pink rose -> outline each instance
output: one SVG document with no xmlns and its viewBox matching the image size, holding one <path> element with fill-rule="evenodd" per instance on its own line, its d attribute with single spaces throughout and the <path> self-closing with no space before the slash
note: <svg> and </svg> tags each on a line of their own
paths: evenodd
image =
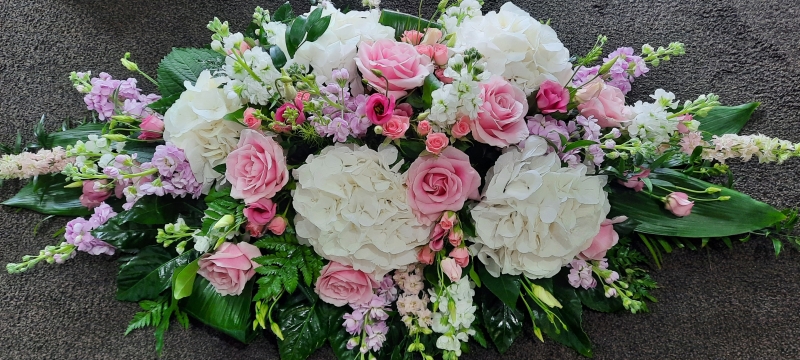
<svg viewBox="0 0 800 360">
<path fill-rule="evenodd" d="M 395 106 L 395 101 L 393 96 L 387 97 L 385 95 L 378 93 L 374 93 L 368 99 L 366 105 L 366 116 L 374 125 L 382 125 L 388 122 L 392 117 Z"/>
<path fill-rule="evenodd" d="M 468 116 L 462 116 L 453 126 L 451 129 L 451 133 L 453 137 L 458 138 L 462 138 L 470 133 L 471 122 Z"/>
<path fill-rule="evenodd" d="M 360 43 L 355 61 L 365 80 L 379 92 L 385 92 L 387 79 L 389 94 L 397 98 L 405 96 L 409 90 L 423 85 L 424 79 L 432 72 L 429 60 L 417 53 L 413 45 L 388 39 L 380 39 L 371 44 L 364 42 Z M 373 70 L 381 71 L 383 77 L 376 75 Z"/>
<path fill-rule="evenodd" d="M 438 66 L 442 66 L 446 65 L 449 59 L 449 54 L 447 46 L 442 44 L 434 44 L 430 45 L 425 44 L 421 45 L 416 45 L 415 49 L 420 55 L 424 55 Z"/>
<path fill-rule="evenodd" d="M 410 125 L 409 118 L 408 116 L 393 115 L 388 122 L 383 125 L 383 135 L 384 135 L 392 139 L 398 139 L 404 137 L 405 132 L 407 131 Z"/>
<path fill-rule="evenodd" d="M 591 241 L 591 245 L 577 256 L 584 260 L 600 260 L 605 258 L 607 250 L 616 245 L 619 239 L 619 236 L 614 229 L 613 225 L 627 220 L 627 216 L 618 216 L 611 219 L 605 219 L 601 224 L 599 232 Z"/>
<path fill-rule="evenodd" d="M 593 80 L 585 84 L 579 89 L 576 92 L 575 98 L 579 104 L 587 102 L 593 99 L 598 97 L 603 89 L 607 86 L 605 82 L 601 77 L 598 77 Z"/>
<path fill-rule="evenodd" d="M 401 38 L 401 42 L 407 43 L 413 45 L 418 45 L 422 41 L 424 34 L 416 30 L 408 30 L 403 32 L 403 34 Z"/>
<path fill-rule="evenodd" d="M 547 80 L 541 84 L 536 96 L 537 104 L 540 111 L 544 114 L 550 114 L 556 112 L 566 113 L 568 104 L 570 100 L 570 95 L 567 89 L 557 82 L 551 80 Z"/>
<path fill-rule="evenodd" d="M 688 200 L 688 194 L 681 192 L 673 192 L 668 194 L 664 201 L 665 203 L 665 208 L 674 214 L 675 216 L 682 217 L 689 215 L 694 204 L 693 201 Z"/>
<path fill-rule="evenodd" d="M 393 111 L 393 115 L 397 115 L 409 117 L 409 118 L 413 116 L 413 108 L 410 104 L 406 103 L 402 103 L 400 104 L 396 104 L 395 107 Z"/>
<path fill-rule="evenodd" d="M 259 225 L 252 222 L 248 222 L 245 227 L 245 228 L 251 236 L 252 237 L 260 237 L 263 232 L 265 225 Z"/>
<path fill-rule="evenodd" d="M 286 228 L 287 224 L 287 220 L 282 216 L 276 216 L 271 220 L 267 226 L 268 229 L 276 235 L 282 235 Z"/>
<path fill-rule="evenodd" d="M 638 173 L 631 176 L 629 180 L 626 181 L 618 180 L 619 183 L 628 188 L 630 188 L 637 192 L 641 191 L 645 185 L 641 179 L 648 177 L 650 173 L 650 169 L 644 169 Z"/>
<path fill-rule="evenodd" d="M 244 200 L 246 204 L 252 203 L 264 198 L 272 198 L 288 181 L 289 176 L 282 147 L 271 138 L 252 129 L 246 129 L 241 132 L 238 148 L 230 153 L 226 160 L 226 169 L 225 178 L 232 184 L 231 197 Z"/>
<path fill-rule="evenodd" d="M 458 247 L 461 243 L 463 239 L 463 232 L 460 228 L 456 228 L 451 231 L 448 236 L 448 239 L 451 245 L 455 247 Z"/>
<path fill-rule="evenodd" d="M 501 76 L 494 75 L 488 81 L 481 84 L 481 97 L 484 101 L 479 110 L 478 117 L 471 122 L 471 129 L 475 140 L 497 147 L 504 147 L 521 142 L 528 137 L 529 133 L 524 117 L 528 110 L 528 104 L 524 92 L 506 81 Z"/>
<path fill-rule="evenodd" d="M 451 211 L 446 211 L 442 216 L 439 222 L 439 225 L 445 230 L 449 230 L 453 228 L 456 223 L 457 223 L 458 219 L 455 213 Z"/>
<path fill-rule="evenodd" d="M 89 209 L 92 209 L 98 206 L 109 197 L 110 197 L 111 193 L 110 189 L 105 189 L 101 187 L 107 184 L 107 180 L 84 180 L 82 188 L 82 194 L 79 198 L 81 204 Z"/>
<path fill-rule="evenodd" d="M 433 264 L 434 258 L 434 253 L 430 248 L 429 246 L 423 246 L 418 253 L 417 258 L 419 262 L 425 264 L 429 265 Z"/>
<path fill-rule="evenodd" d="M 417 132 L 420 136 L 424 136 L 431 132 L 431 128 L 432 130 L 430 123 L 426 120 L 422 120 L 417 126 Z"/>
<path fill-rule="evenodd" d="M 229 295 L 240 295 L 246 284 L 255 274 L 255 268 L 260 266 L 251 259 L 261 256 L 260 250 L 256 247 L 248 243 L 241 242 L 237 244 L 229 242 L 225 242 L 213 253 L 204 254 L 198 261 L 199 269 L 197 273 L 208 280 L 219 294 L 224 296 Z"/>
<path fill-rule="evenodd" d="M 449 257 L 454 259 L 459 266 L 463 268 L 469 265 L 469 261 L 470 255 L 468 249 L 465 247 L 457 247 L 450 252 Z"/>
<path fill-rule="evenodd" d="M 449 139 L 448 139 L 446 134 L 442 133 L 429 133 L 426 138 L 426 150 L 434 154 L 438 154 L 447 147 L 449 143 Z"/>
<path fill-rule="evenodd" d="M 460 280 L 462 273 L 462 268 L 456 262 L 453 258 L 448 258 L 443 259 L 440 264 L 442 271 L 447 275 L 449 279 L 453 282 Z"/>
<path fill-rule="evenodd" d="M 427 45 L 431 45 L 435 44 L 439 42 L 443 36 L 442 30 L 436 28 L 430 27 L 432 28 L 427 28 L 424 36 L 421 43 Z"/>
<path fill-rule="evenodd" d="M 456 211 L 461 209 L 468 198 L 478 200 L 480 196 L 478 189 L 481 183 L 480 175 L 471 167 L 469 157 L 461 151 L 452 147 L 448 147 L 438 156 L 421 156 L 413 162 L 407 172 L 408 199 L 409 205 L 419 221 L 426 225 L 432 223 L 438 219 L 445 210 Z"/>
<path fill-rule="evenodd" d="M 164 122 L 156 115 L 150 115 L 141 121 L 139 126 L 142 131 L 138 137 L 138 139 L 143 140 L 148 140 L 161 139 L 164 128 Z"/>
<path fill-rule="evenodd" d="M 598 96 L 577 106 L 582 116 L 589 118 L 591 116 L 597 119 L 597 124 L 602 127 L 619 127 L 621 122 L 626 121 L 625 110 L 625 100 L 624 95 L 620 89 L 613 86 L 605 86 L 600 92 Z"/>
<path fill-rule="evenodd" d="M 371 276 L 361 271 L 353 269 L 351 266 L 332 261 L 322 268 L 321 273 L 316 282 L 314 290 L 322 300 L 330 304 L 340 307 L 348 304 L 353 305 L 363 305 L 369 303 L 373 296 L 373 288 L 378 287 L 378 282 L 374 280 Z"/>
<path fill-rule="evenodd" d="M 244 115 L 244 123 L 248 128 L 256 130 L 260 128 L 261 120 L 254 115 L 256 109 L 248 107 L 244 112 L 243 117 Z"/>
<path fill-rule="evenodd" d="M 249 223 L 253 223 L 260 226 L 263 226 L 267 224 L 275 217 L 276 213 L 277 204 L 273 203 L 271 199 L 263 198 L 255 202 L 249 204 L 243 211 L 243 212 Z"/>
</svg>

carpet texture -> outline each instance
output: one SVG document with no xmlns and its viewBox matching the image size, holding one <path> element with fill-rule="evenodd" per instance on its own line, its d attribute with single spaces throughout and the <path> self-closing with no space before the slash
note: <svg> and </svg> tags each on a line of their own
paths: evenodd
<svg viewBox="0 0 800 360">
<path fill-rule="evenodd" d="M 548 19 L 572 54 L 583 54 L 601 33 L 610 37 L 606 53 L 619 46 L 664 45 L 671 41 L 684 41 L 688 54 L 656 68 L 634 84 L 633 100 L 642 99 L 660 86 L 685 100 L 713 90 L 727 105 L 757 100 L 763 103 L 743 133 L 762 133 L 799 142 L 800 36 L 799 10 L 788 0 L 710 0 L 696 1 L 601 0 L 523 1 L 518 4 L 538 19 Z M 72 90 L 66 75 L 72 70 L 106 71 L 121 79 L 130 75 L 117 61 L 128 50 L 144 71 L 154 75 L 158 61 L 174 47 L 201 46 L 211 40 L 205 24 L 215 16 L 231 21 L 232 29 L 243 29 L 256 5 L 275 10 L 277 2 L 201 0 L 149 1 L 7 0 L 0 2 L 0 142 L 12 142 L 18 128 L 29 142 L 35 122 L 45 113 L 53 130 L 65 117 L 81 118 L 87 115 L 80 95 Z M 664 269 L 652 272 L 661 287 L 651 313 L 638 315 L 585 312 L 584 327 L 593 340 L 597 359 L 779 359 L 800 358 L 800 301 L 800 258 L 796 250 L 787 250 L 776 260 L 771 244 L 757 238 L 730 250 L 716 243 L 698 252 L 680 250 L 666 257 Z M 18 276 L 0 272 L 0 359 L 155 359 L 152 331 L 137 331 L 123 338 L 124 329 L 138 306 L 114 301 L 117 262 L 114 257 L 81 255 L 61 266 L 43 266 Z M 275 340 L 263 337 L 246 347 L 199 324 L 184 332 L 174 325 L 166 337 L 165 359 L 277 359 Z M 33 228 L 44 216 L 3 206 L 0 210 L 0 263 L 13 262 L 59 240 L 50 237 L 69 219 L 50 219 L 34 235 Z M 754 163 L 735 165 L 737 188 L 779 208 L 800 206 L 797 160 L 778 166 L 761 166 Z M 542 344 L 527 331 L 504 356 L 475 346 L 465 359 L 578 359 L 574 352 L 549 340 Z M 384 7 L 416 13 L 417 3 L 385 0 Z M 9 198 L 24 184 L 10 180 L 0 188 L 0 199 Z M 333 353 L 325 347 L 311 356 L 315 359 L 332 359 Z M 496 10 L 502 3 L 488 0 L 484 9 Z M 295 0 L 295 9 L 303 11 L 309 4 Z M 145 90 L 153 89 L 140 79 Z"/>
</svg>

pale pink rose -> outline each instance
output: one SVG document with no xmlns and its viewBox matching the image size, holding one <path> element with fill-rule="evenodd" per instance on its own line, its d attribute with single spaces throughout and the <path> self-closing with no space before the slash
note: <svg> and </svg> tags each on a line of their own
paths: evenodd
<svg viewBox="0 0 800 360">
<path fill-rule="evenodd" d="M 441 218 L 439 222 L 439 225 L 445 230 L 449 230 L 453 228 L 456 223 L 457 223 L 458 219 L 455 213 L 451 211 L 445 211 L 447 212 L 443 213 Z"/>
<path fill-rule="evenodd" d="M 395 101 L 393 96 L 388 97 L 380 93 L 374 93 L 367 100 L 365 111 L 366 116 L 374 125 L 382 125 L 388 122 L 392 117 L 395 107 Z"/>
<path fill-rule="evenodd" d="M 618 180 L 619 183 L 628 188 L 630 188 L 637 192 L 641 191 L 645 185 L 641 179 L 648 177 L 650 173 L 650 169 L 644 169 L 638 173 L 633 175 L 626 181 Z"/>
<path fill-rule="evenodd" d="M 286 229 L 287 223 L 287 219 L 282 216 L 276 216 L 268 223 L 267 228 L 276 235 L 282 235 Z"/>
<path fill-rule="evenodd" d="M 600 230 L 594 238 L 590 240 L 591 244 L 588 248 L 580 253 L 577 257 L 583 260 L 600 260 L 605 258 L 607 251 L 612 247 L 616 245 L 619 239 L 619 236 L 614 229 L 613 225 L 627 220 L 627 216 L 618 216 L 611 219 L 605 219 L 601 224 Z"/>
<path fill-rule="evenodd" d="M 484 101 L 479 110 L 478 117 L 471 122 L 471 128 L 474 139 L 479 142 L 499 147 L 504 147 L 521 142 L 530 134 L 524 118 L 528 110 L 528 104 L 524 92 L 506 81 L 501 76 L 494 75 L 487 81 L 481 84 L 481 97 Z"/>
<path fill-rule="evenodd" d="M 162 134 L 164 130 L 164 122 L 157 115 L 151 114 L 141 121 L 140 126 L 141 132 L 137 139 L 144 140 L 151 140 L 158 139 L 162 138 Z"/>
<path fill-rule="evenodd" d="M 397 115 L 393 115 L 388 122 L 383 125 L 383 135 L 392 139 L 398 139 L 404 137 L 405 133 L 408 129 L 410 125 L 409 117 Z"/>
<path fill-rule="evenodd" d="M 101 185 L 107 184 L 107 180 L 87 180 L 83 182 L 82 190 L 82 194 L 79 198 L 81 204 L 89 209 L 92 209 L 98 206 L 109 197 L 110 197 L 111 193 L 110 189 L 100 189 Z"/>
<path fill-rule="evenodd" d="M 261 120 L 254 115 L 256 109 L 248 107 L 244 112 L 243 117 L 244 115 L 244 123 L 248 128 L 256 130 L 260 128 L 261 124 Z"/>
<path fill-rule="evenodd" d="M 408 30 L 403 32 L 403 34 L 401 38 L 401 42 L 407 43 L 413 45 L 419 45 L 422 40 L 424 36 L 424 34 L 416 30 Z"/>
<path fill-rule="evenodd" d="M 449 52 L 447 46 L 442 44 L 433 44 L 433 54 L 432 59 L 435 64 L 439 66 L 443 66 L 447 65 L 449 58 Z"/>
<path fill-rule="evenodd" d="M 202 255 L 198 261 L 199 269 L 197 273 L 208 280 L 218 293 L 223 296 L 230 295 L 241 295 L 246 283 L 256 274 L 254 269 L 260 266 L 251 259 L 261 256 L 259 249 L 253 245 L 243 242 L 236 244 L 229 242 L 225 242 L 213 253 L 209 253 Z"/>
<path fill-rule="evenodd" d="M 471 122 L 468 116 L 462 116 L 453 126 L 451 129 L 451 133 L 453 137 L 458 138 L 462 138 L 470 133 Z"/>
<path fill-rule="evenodd" d="M 419 156 L 411 165 L 407 172 L 408 203 L 418 220 L 424 224 L 430 224 L 437 220 L 445 210 L 456 211 L 461 209 L 467 199 L 479 200 L 480 196 L 478 189 L 481 183 L 480 175 L 472 167 L 468 156 L 460 150 L 453 147 L 448 147 L 438 156 Z"/>
<path fill-rule="evenodd" d="M 431 129 L 432 129 L 430 123 L 426 120 L 422 120 L 417 126 L 417 133 L 421 136 L 425 136 L 430 133 Z"/>
<path fill-rule="evenodd" d="M 429 59 L 418 54 L 413 45 L 388 39 L 380 39 L 371 44 L 364 42 L 360 43 L 355 61 L 364 79 L 379 92 L 386 92 L 386 79 L 389 83 L 388 89 L 389 94 L 397 98 L 405 96 L 409 90 L 422 86 L 425 78 L 430 74 L 432 69 Z M 373 72 L 375 70 L 380 71 L 384 77 L 380 77 Z"/>
<path fill-rule="evenodd" d="M 449 241 L 452 246 L 456 247 L 460 246 L 461 243 L 463 239 L 463 232 L 461 229 L 457 228 L 451 231 L 448 236 Z"/>
<path fill-rule="evenodd" d="M 463 268 L 468 266 L 470 257 L 469 250 L 465 247 L 457 247 L 450 252 L 449 257 L 454 259 L 459 266 Z"/>
<path fill-rule="evenodd" d="M 442 133 L 429 133 L 426 138 L 426 150 L 434 154 L 438 154 L 448 146 L 449 140 L 446 134 Z"/>
<path fill-rule="evenodd" d="M 363 305 L 369 303 L 373 296 L 373 289 L 379 285 L 370 275 L 358 270 L 353 269 L 351 266 L 332 261 L 322 268 L 321 273 L 316 282 L 314 291 L 319 295 L 320 299 L 330 304 L 340 307 L 346 305 Z"/>
<path fill-rule="evenodd" d="M 282 147 L 271 138 L 255 130 L 246 129 L 241 132 L 238 148 L 230 153 L 226 160 L 226 169 L 225 178 L 232 184 L 231 197 L 244 200 L 246 204 L 252 203 L 264 198 L 272 198 L 288 181 L 289 176 Z"/>
<path fill-rule="evenodd" d="M 429 265 L 433 264 L 434 258 L 434 253 L 430 248 L 429 246 L 423 246 L 418 253 L 417 258 L 419 262 L 424 264 Z"/>
<path fill-rule="evenodd" d="M 566 113 L 568 104 L 570 100 L 570 95 L 568 90 L 563 86 L 557 82 L 550 80 L 546 80 L 541 84 L 536 96 L 537 104 L 540 111 L 544 114 L 550 114 L 555 112 Z"/>
<path fill-rule="evenodd" d="M 601 77 L 598 77 L 593 80 L 585 84 L 579 89 L 576 92 L 575 98 L 579 104 L 587 102 L 593 99 L 598 97 L 603 89 L 607 86 L 605 82 Z"/>
<path fill-rule="evenodd" d="M 275 217 L 277 206 L 271 199 L 263 198 L 255 202 L 249 204 L 243 211 L 244 215 L 248 219 L 248 223 L 253 223 L 260 226 L 263 226 L 267 224 Z"/>
<path fill-rule="evenodd" d="M 415 50 L 421 55 L 427 56 L 427 58 L 432 60 L 434 56 L 434 49 L 432 45 L 415 45 Z"/>
<path fill-rule="evenodd" d="M 460 280 L 462 273 L 462 268 L 456 262 L 453 258 L 448 257 L 443 259 L 440 263 L 442 271 L 447 275 L 449 279 L 453 282 Z"/>
<path fill-rule="evenodd" d="M 675 216 L 682 217 L 689 215 L 694 204 L 693 201 L 688 200 L 688 194 L 681 192 L 671 192 L 665 199 L 665 208 L 674 214 Z"/>
<path fill-rule="evenodd" d="M 453 81 L 453 79 L 444 75 L 444 69 L 442 68 L 439 68 L 435 69 L 434 73 L 438 80 L 442 81 L 445 84 L 451 84 Z"/>
<path fill-rule="evenodd" d="M 406 103 L 402 103 L 400 104 L 396 104 L 392 114 L 397 115 L 409 117 L 409 118 L 413 116 L 413 108 L 410 104 Z"/>
<path fill-rule="evenodd" d="M 600 92 L 598 96 L 577 106 L 582 116 L 589 118 L 591 116 L 597 119 L 597 124 L 602 127 L 620 127 L 620 123 L 626 120 L 625 111 L 625 100 L 624 95 L 620 89 L 613 86 L 605 86 Z"/>
<path fill-rule="evenodd" d="M 439 29 L 431 27 L 432 28 L 427 28 L 424 36 L 421 43 L 428 45 L 432 45 L 438 43 L 442 39 L 443 35 L 442 31 Z"/>
</svg>

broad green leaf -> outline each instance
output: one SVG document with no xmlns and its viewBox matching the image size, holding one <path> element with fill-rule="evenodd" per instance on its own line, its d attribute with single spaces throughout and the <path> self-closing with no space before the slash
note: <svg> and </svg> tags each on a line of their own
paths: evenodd
<svg viewBox="0 0 800 360">
<path fill-rule="evenodd" d="M 272 17 L 272 20 L 276 22 L 283 22 L 290 19 L 294 16 L 291 4 L 287 2 L 282 5 L 278 7 Z"/>
<path fill-rule="evenodd" d="M 712 135 L 737 134 L 746 124 L 755 110 L 761 104 L 756 102 L 753 102 L 731 107 L 727 106 L 718 106 L 714 108 L 704 117 L 696 117 L 700 123 L 699 130 L 709 133 Z"/>
<path fill-rule="evenodd" d="M 544 311 L 537 305 L 532 305 L 533 319 L 540 328 L 544 334 L 556 341 L 577 351 L 582 355 L 588 357 L 592 357 L 593 353 L 590 340 L 587 334 L 582 330 L 582 305 L 574 289 L 566 285 L 557 284 L 553 286 L 552 279 L 545 279 L 545 281 L 536 281 L 536 283 L 550 291 L 558 300 L 562 305 L 562 309 L 554 308 L 549 308 L 557 317 L 555 324 L 549 320 Z"/>
<path fill-rule="evenodd" d="M 272 60 L 273 64 L 276 68 L 282 68 L 286 64 L 287 60 L 285 55 L 281 49 L 277 45 L 273 45 L 269 47 L 269 53 Z"/>
<path fill-rule="evenodd" d="M 322 17 L 322 7 L 318 7 L 312 11 L 308 16 L 306 20 L 305 26 L 305 30 L 307 33 L 314 24 L 316 22 Z"/>
<path fill-rule="evenodd" d="M 342 316 L 349 311 L 349 307 L 338 307 L 330 306 L 328 317 L 329 321 L 328 326 L 329 327 L 327 339 L 337 359 L 355 359 L 360 358 L 359 348 L 347 349 L 347 343 L 354 335 L 349 334 L 341 324 Z"/>
<path fill-rule="evenodd" d="M 125 214 L 123 212 L 92 231 L 91 234 L 96 238 L 106 242 L 118 249 L 124 251 L 131 251 L 141 249 L 147 246 L 156 244 L 157 228 L 152 225 L 148 225 L 131 222 L 127 222 L 119 216 Z"/>
<path fill-rule="evenodd" d="M 192 83 L 196 82 L 198 77 L 202 71 L 220 68 L 223 63 L 223 56 L 215 51 L 209 49 L 187 48 L 174 48 L 160 63 L 157 71 L 158 77 L 158 88 L 164 102 L 158 105 L 162 107 L 167 107 L 172 105 L 169 101 L 177 100 L 176 94 L 179 96 L 185 89 L 184 82 L 188 81 Z"/>
<path fill-rule="evenodd" d="M 431 107 L 432 103 L 432 92 L 440 88 L 444 85 L 434 74 L 429 74 L 424 80 L 423 87 L 422 100 L 426 107 Z"/>
<path fill-rule="evenodd" d="M 603 289 L 603 285 L 599 281 L 595 288 L 585 289 L 580 288 L 575 290 L 575 292 L 583 305 L 593 310 L 601 312 L 616 312 L 623 309 L 621 298 L 615 297 L 607 298 Z"/>
<path fill-rule="evenodd" d="M 258 333 L 252 330 L 253 315 L 251 303 L 254 279 L 248 282 L 240 295 L 230 295 L 226 296 L 220 295 L 206 278 L 195 279 L 192 294 L 185 301 L 182 310 L 203 323 L 244 343 L 250 343 Z"/>
<path fill-rule="evenodd" d="M 168 251 L 159 246 L 150 246 L 142 250 L 121 266 L 117 279 L 117 300 L 133 302 L 157 297 L 162 292 L 170 287 L 172 276 L 176 268 L 187 265 L 197 257 L 198 253 L 194 251 L 188 251 L 176 257 L 172 257 Z"/>
<path fill-rule="evenodd" d="M 161 197 L 153 195 L 149 195 L 140 199 L 128 210 L 117 215 L 123 218 L 125 222 L 132 222 L 149 225 L 160 225 L 175 222 L 182 208 L 181 202 L 187 199 L 173 199 L 169 197 Z"/>
<path fill-rule="evenodd" d="M 175 272 L 176 276 L 174 276 L 173 289 L 173 297 L 177 300 L 190 296 L 192 292 L 196 276 L 199 269 L 198 259 L 195 260 Z"/>
<path fill-rule="evenodd" d="M 48 145 L 50 148 L 59 146 L 65 148 L 69 145 L 74 145 L 78 140 L 87 141 L 89 135 L 100 135 L 105 124 L 101 123 L 87 123 L 74 128 L 49 134 L 48 139 Z"/>
<path fill-rule="evenodd" d="M 82 188 L 63 188 L 69 183 L 63 175 L 57 174 L 49 174 L 47 175 L 40 175 L 36 179 L 31 181 L 24 187 L 13 197 L 3 202 L 2 205 L 28 209 L 41 213 L 51 215 L 71 216 L 75 217 L 88 215 L 92 212 L 81 204 L 79 198 L 82 193 Z"/>
<path fill-rule="evenodd" d="M 676 171 L 668 169 L 657 169 L 649 176 L 653 179 L 668 181 L 676 186 L 702 191 L 709 187 L 714 186 L 722 189 L 718 196 L 731 196 L 729 201 L 696 201 L 690 215 L 683 217 L 676 217 L 666 210 L 663 203 L 646 195 L 642 192 L 636 192 L 620 189 L 608 194 L 612 209 L 612 216 L 625 215 L 638 222 L 635 230 L 642 233 L 668 236 L 697 238 L 710 237 L 722 237 L 745 233 L 767 227 L 785 219 L 785 215 L 768 204 L 757 201 L 742 193 L 684 175 Z M 659 196 L 666 196 L 667 192 L 655 187 L 653 192 Z M 704 198 L 712 198 L 711 195 L 695 194 Z"/>
<path fill-rule="evenodd" d="M 288 27 L 285 34 L 285 39 L 287 50 L 289 57 L 294 57 L 295 53 L 305 38 L 306 34 L 306 19 L 304 16 L 300 16 L 295 18 Z"/>
<path fill-rule="evenodd" d="M 224 120 L 235 122 L 241 124 L 243 124 L 244 114 L 245 109 L 246 111 L 246 107 L 243 107 L 239 109 L 238 110 L 228 114 L 223 117 Z"/>
<path fill-rule="evenodd" d="M 508 350 L 511 346 L 514 340 L 522 333 L 523 321 L 523 314 L 514 308 L 510 307 L 502 301 L 498 301 L 497 297 L 486 291 L 480 291 L 477 300 L 479 301 L 484 323 L 489 337 L 496 346 L 501 354 Z"/>
<path fill-rule="evenodd" d="M 320 310 L 322 301 L 317 300 L 313 302 L 305 301 L 305 297 L 298 293 L 295 297 L 302 300 L 287 304 L 278 311 L 277 321 L 284 336 L 284 340 L 277 343 L 281 360 L 303 360 L 307 358 L 315 351 L 323 345 L 328 338 L 329 322 Z"/>
<path fill-rule="evenodd" d="M 321 18 L 312 23 L 308 30 L 306 41 L 312 42 L 318 39 L 324 34 L 327 29 L 329 25 L 331 20 L 331 15 L 326 16 Z"/>
<path fill-rule="evenodd" d="M 426 28 L 432 27 L 435 28 L 442 28 L 439 24 L 430 22 L 415 16 L 399 12 L 388 10 L 382 10 L 379 20 L 380 24 L 391 27 L 395 29 L 395 37 L 398 41 L 406 30 L 416 30 L 424 33 Z"/>
<path fill-rule="evenodd" d="M 501 274 L 500 277 L 495 277 L 490 274 L 482 264 L 475 266 L 483 285 L 507 305 L 515 309 L 520 293 L 520 280 L 519 276 Z"/>
<path fill-rule="evenodd" d="M 157 101 L 150 104 L 147 107 L 156 112 L 163 115 L 172 105 L 176 101 L 180 98 L 181 93 L 175 93 L 167 97 L 163 97 Z"/>
</svg>

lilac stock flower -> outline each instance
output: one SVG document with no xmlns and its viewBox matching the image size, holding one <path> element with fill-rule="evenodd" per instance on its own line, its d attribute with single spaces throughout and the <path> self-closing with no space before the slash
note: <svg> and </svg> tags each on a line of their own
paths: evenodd
<svg viewBox="0 0 800 360">
<path fill-rule="evenodd" d="M 367 99 L 366 95 L 353 96 L 348 87 L 343 87 L 349 78 L 349 74 L 346 69 L 334 70 L 332 82 L 328 82 L 321 90 L 321 94 L 331 101 L 341 105 L 344 109 L 334 106 L 327 105 L 322 108 L 322 117 L 316 115 L 309 118 L 319 135 L 332 138 L 337 142 L 345 142 L 348 136 L 359 137 L 365 135 L 371 123 L 366 117 L 365 107 Z"/>
<path fill-rule="evenodd" d="M 102 225 L 116 214 L 109 205 L 103 203 L 95 208 L 94 213 L 89 220 L 82 218 L 77 218 L 70 221 L 66 226 L 64 237 L 67 243 L 75 245 L 79 251 L 83 251 L 95 255 L 104 254 L 113 255 L 115 251 L 114 247 L 95 237 L 91 234 L 92 230 Z"/>
<path fill-rule="evenodd" d="M 137 80 L 133 78 L 125 80 L 116 80 L 106 73 L 100 73 L 99 77 L 93 78 L 90 81 L 92 88 L 83 98 L 88 110 L 96 111 L 100 120 L 106 120 L 115 114 L 119 102 L 123 113 L 140 117 L 145 113 L 146 106 L 161 98 L 156 94 L 144 95 L 140 94 L 141 89 L 137 88 Z"/>
<path fill-rule="evenodd" d="M 368 304 L 360 305 L 351 305 L 354 309 L 352 313 L 348 313 L 342 316 L 344 320 L 343 325 L 348 333 L 357 337 L 348 341 L 347 348 L 352 349 L 359 346 L 362 353 L 366 353 L 370 350 L 375 351 L 379 351 L 386 339 L 386 335 L 388 328 L 386 321 L 389 317 L 388 313 L 392 302 L 397 299 L 397 289 L 391 275 L 386 275 L 382 280 L 377 288 L 374 289 L 375 293 Z"/>
<path fill-rule="evenodd" d="M 388 332 L 388 327 L 385 322 L 380 322 L 370 325 L 366 325 L 365 328 L 367 334 L 366 345 L 373 351 L 378 351 L 382 348 L 383 343 L 386 339 L 386 335 Z"/>
<path fill-rule="evenodd" d="M 594 288 L 597 284 L 592 274 L 592 269 L 590 264 L 585 261 L 576 259 L 570 263 L 571 269 L 568 275 L 568 281 L 574 288 L 582 287 L 586 289 Z"/>
<path fill-rule="evenodd" d="M 600 68 L 600 65 L 592 67 L 582 67 L 578 69 L 573 79 L 573 86 L 580 86 L 596 77 Z"/>
<path fill-rule="evenodd" d="M 360 334 L 363 324 L 364 317 L 364 313 L 361 309 L 356 309 L 351 313 L 347 313 L 343 315 L 344 323 L 342 324 L 346 329 L 347 332 L 353 335 Z"/>
<path fill-rule="evenodd" d="M 328 125 L 326 131 L 329 136 L 333 137 L 335 142 L 345 142 L 350 133 L 349 123 L 340 117 L 333 119 Z"/>
<path fill-rule="evenodd" d="M 626 95 L 631 89 L 631 84 L 635 78 L 642 76 L 649 71 L 647 66 L 643 59 L 639 56 L 634 55 L 634 48 L 626 47 L 620 47 L 602 60 L 606 63 L 615 57 L 620 56 L 611 68 L 609 73 L 610 77 L 608 84 L 619 88 Z"/>
</svg>

